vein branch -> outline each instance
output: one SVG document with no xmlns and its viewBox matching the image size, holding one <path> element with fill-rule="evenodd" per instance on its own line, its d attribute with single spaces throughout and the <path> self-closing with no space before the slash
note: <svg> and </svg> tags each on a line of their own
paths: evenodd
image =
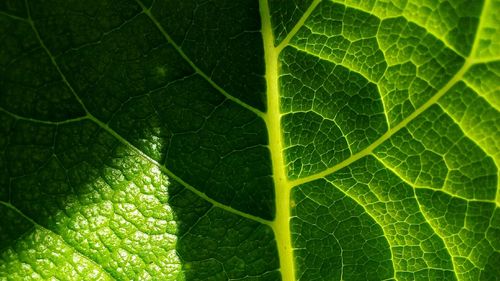
<svg viewBox="0 0 500 281">
<path fill-rule="evenodd" d="M 309 17 L 321 1 L 322 0 L 314 0 L 304 13 L 302 16 L 292 29 L 286 36 L 279 44 L 280 45 L 276 46 L 276 51 L 279 53 L 282 49 L 288 45 L 290 41 L 296 34 L 304 24 Z"/>
<path fill-rule="evenodd" d="M 119 141 L 131 149 L 151 163 L 156 166 L 164 173 L 179 183 L 192 192 L 196 194 L 203 199 L 207 201 L 216 207 L 220 208 L 224 210 L 240 216 L 266 225 L 270 225 L 271 221 L 240 211 L 229 206 L 221 203 L 209 197 L 204 193 L 189 184 L 181 178 L 176 175 L 171 171 L 146 154 L 115 131 L 106 124 L 94 117 L 90 115 L 89 119 L 93 121 L 107 132 L 113 136 Z"/>
<path fill-rule="evenodd" d="M 77 117 L 60 121 L 51 121 L 38 119 L 22 116 L 5 109 L 6 108 L 0 107 L 0 112 L 2 112 L 16 119 L 31 122 L 50 125 L 60 125 L 70 123 L 77 122 L 88 119 L 88 116 L 84 115 L 86 116 Z"/>
<path fill-rule="evenodd" d="M 25 18 L 10 14 L 3 11 L 0 11 L 0 15 L 7 17 L 8 17 L 15 20 L 27 22 L 28 20 Z"/>
<path fill-rule="evenodd" d="M 28 0 L 25 0 L 28 11 L 28 20 L 34 31 L 38 40 L 50 59 L 53 65 L 56 69 L 61 77 L 64 83 L 69 89 L 80 104 L 86 113 L 86 117 L 81 117 L 81 119 L 89 119 L 95 123 L 122 143 L 159 168 L 163 172 L 203 199 L 207 201 L 215 206 L 232 213 L 260 223 L 269 225 L 271 222 L 262 218 L 237 210 L 227 205 L 221 203 L 209 197 L 204 193 L 189 184 L 162 165 L 147 155 L 103 122 L 94 116 L 87 108 L 85 104 L 71 85 L 59 66 L 56 60 L 41 38 L 30 15 L 29 11 Z M 245 106 L 254 111 L 258 111 L 259 116 L 263 117 L 265 114 L 247 105 Z M 234 100 L 236 99 L 228 94 L 228 98 Z M 239 101 L 240 105 L 244 105 L 245 104 Z M 145 6 L 140 5 L 145 9 Z"/>
<path fill-rule="evenodd" d="M 68 81 L 66 77 L 57 63 L 55 58 L 45 44 L 40 35 L 31 16 L 28 0 L 25 0 L 26 10 L 27 8 L 28 21 L 34 33 L 41 46 L 47 54 L 53 65 L 61 77 L 61 78 L 65 84 L 70 90 L 74 96 L 75 98 L 80 104 L 84 110 L 87 114 L 90 114 L 88 110 L 82 100 L 76 92 Z"/>
<path fill-rule="evenodd" d="M 357 6 L 352 4 L 346 3 L 346 1 L 338 0 L 329 0 L 334 3 L 339 4 L 347 8 L 355 10 L 360 12 L 369 14 L 383 20 L 402 17 L 406 21 L 415 25 L 425 30 L 431 34 L 448 48 L 457 54 L 464 55 L 463 53 L 459 51 L 451 44 L 450 44 L 448 40 L 438 33 L 430 30 L 425 24 L 418 21 L 410 18 L 402 13 L 395 15 L 384 15 L 383 13 L 377 12 L 377 13 L 372 10 L 369 10 L 361 6 Z"/>
<path fill-rule="evenodd" d="M 250 111 L 262 118 L 264 117 L 264 113 L 258 109 L 253 107 L 234 96 L 230 94 L 226 91 L 220 86 L 209 76 L 196 65 L 186 54 L 182 49 L 172 38 L 166 31 L 153 14 L 151 13 L 150 8 L 146 7 L 140 0 L 134 0 L 142 7 L 143 11 L 150 19 L 167 41 L 192 68 L 202 77 L 214 88 L 227 98 L 232 101 Z"/>
<path fill-rule="evenodd" d="M 267 0 L 259 0 L 259 6 L 262 22 L 262 33 L 264 48 L 265 65 L 266 69 L 265 73 L 266 77 L 268 111 L 264 119 L 269 133 L 269 148 L 271 155 L 275 193 L 276 216 L 271 226 L 274 232 L 278 251 L 280 266 L 283 281 L 291 281 L 296 280 L 295 273 L 295 264 L 293 248 L 291 240 L 290 220 L 291 214 L 289 181 L 286 176 L 283 153 L 283 143 L 281 125 L 280 98 L 279 87 L 279 66 L 278 62 L 279 50 L 274 47 L 274 38 L 271 21 L 271 16 L 269 8 L 269 4 Z"/>
<path fill-rule="evenodd" d="M 483 27 L 486 17 L 485 15 L 490 5 L 490 0 L 484 0 L 481 12 L 479 19 L 479 22 L 476 29 L 474 42 L 469 55 L 470 58 L 476 58 L 477 49 L 478 49 L 480 44 L 479 43 L 478 35 L 479 35 Z"/>
<path fill-rule="evenodd" d="M 422 190 L 428 190 L 436 192 L 444 193 L 448 196 L 469 202 L 478 202 L 498 205 L 498 203 L 494 200 L 467 198 L 456 195 L 451 192 L 444 187 L 440 189 L 430 187 L 426 186 L 420 186 L 412 182 L 407 179 L 398 171 L 389 165 L 386 161 L 375 154 L 372 154 L 372 156 L 387 169 L 394 174 L 398 176 L 399 179 L 406 184 L 411 187 L 415 190 L 421 189 Z M 415 193 L 415 198 L 417 198 L 416 195 Z"/>
<path fill-rule="evenodd" d="M 479 43 L 478 35 L 484 23 L 483 18 L 488 6 L 489 0 L 486 0 L 483 5 L 479 23 L 477 27 L 475 39 L 469 55 L 462 66 L 452 78 L 432 97 L 428 101 L 418 108 L 401 122 L 395 126 L 391 128 L 383 135 L 369 146 L 336 165 L 321 172 L 302 178 L 290 182 L 292 187 L 312 181 L 321 178 L 337 171 L 360 159 L 361 158 L 372 153 L 374 149 L 387 140 L 406 125 L 417 117 L 427 109 L 434 104 L 453 86 L 460 81 L 469 68 L 475 64 L 480 63 L 495 61 L 495 59 L 486 59 L 484 62 L 482 59 L 475 57 Z"/>
<path fill-rule="evenodd" d="M 112 275 L 112 273 L 104 268 L 92 258 L 75 247 L 67 242 L 61 235 L 55 232 L 54 231 L 43 226 L 38 223 L 30 217 L 25 214 L 15 206 L 10 203 L 3 201 L 0 200 L 0 204 L 10 209 L 34 225 L 34 226 L 46 231 L 52 233 L 61 239 L 67 245 L 80 255 L 93 264 L 98 268 L 100 268 L 103 273 L 111 280 L 116 280 Z"/>
<path fill-rule="evenodd" d="M 386 168 L 399 177 L 403 182 L 412 187 L 413 193 L 414 198 L 419 211 L 426 222 L 429 226 L 437 235 L 437 237 L 447 246 L 445 247 L 450 257 L 450 261 L 452 266 L 452 270 L 455 275 L 457 281 L 458 279 L 454 258 L 450 250 L 450 245 L 446 241 L 442 234 L 431 224 L 431 219 L 426 215 L 422 209 L 422 205 L 417 197 L 416 190 L 422 187 L 418 187 L 405 179 L 384 161 L 375 155 L 373 155 L 376 160 L 380 163 Z M 436 191 L 440 191 L 444 192 L 453 197 L 457 197 L 447 192 L 440 190 L 435 190 L 431 188 L 424 188 L 429 189 Z"/>
<path fill-rule="evenodd" d="M 427 109 L 434 104 L 453 86 L 462 79 L 463 76 L 472 65 L 472 61 L 468 59 L 459 70 L 436 94 L 397 125 L 391 128 L 379 138 L 370 145 L 341 162 L 333 166 L 318 173 L 302 178 L 291 181 L 291 189 L 295 186 L 309 182 L 326 176 L 339 170 L 364 157 L 372 153 L 374 149 L 390 138 L 396 133 L 417 117 Z"/>
</svg>

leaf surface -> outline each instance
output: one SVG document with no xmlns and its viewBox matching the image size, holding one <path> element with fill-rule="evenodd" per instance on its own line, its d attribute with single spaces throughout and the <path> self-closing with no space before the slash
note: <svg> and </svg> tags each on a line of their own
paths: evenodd
<svg viewBox="0 0 500 281">
<path fill-rule="evenodd" d="M 500 153 L 500 4 L 499 0 L 471 1 L 353 1 L 349 0 L 171 1 L 24 1 L 7 0 L 0 3 L 0 215 L 0 280 L 467 280 L 496 280 L 500 274 L 500 185 L 499 181 Z"/>
</svg>

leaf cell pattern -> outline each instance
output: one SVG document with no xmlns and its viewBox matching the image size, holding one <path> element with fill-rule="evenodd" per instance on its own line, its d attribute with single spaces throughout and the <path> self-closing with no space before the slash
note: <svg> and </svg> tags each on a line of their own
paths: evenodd
<svg viewBox="0 0 500 281">
<path fill-rule="evenodd" d="M 500 275 L 500 0 L 471 1 L 467 0 L 404 1 L 388 0 L 269 0 L 251 1 L 205 0 L 173 1 L 143 0 L 117 1 L 7 0 L 0 2 L 0 262 L 0 280 L 497 280 Z"/>
</svg>

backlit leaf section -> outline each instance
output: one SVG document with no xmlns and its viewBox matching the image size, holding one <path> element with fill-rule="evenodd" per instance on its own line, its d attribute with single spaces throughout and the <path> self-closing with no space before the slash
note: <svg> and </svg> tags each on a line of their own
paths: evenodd
<svg viewBox="0 0 500 281">
<path fill-rule="evenodd" d="M 262 0 L 242 1 L 220 0 L 129 0 L 119 1 L 7 0 L 0 2 L 0 248 L 0 280 L 249 280 L 253 281 L 378 280 L 496 280 L 500 278 L 500 0 L 438 0 Z"/>
</svg>

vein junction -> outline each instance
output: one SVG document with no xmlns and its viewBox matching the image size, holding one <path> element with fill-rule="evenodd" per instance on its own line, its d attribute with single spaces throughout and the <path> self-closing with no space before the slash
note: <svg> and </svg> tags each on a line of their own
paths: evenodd
<svg viewBox="0 0 500 281">
<path fill-rule="evenodd" d="M 291 206 L 290 192 L 293 187 L 302 184 L 324 177 L 372 153 L 373 150 L 414 119 L 432 105 L 458 82 L 472 65 L 481 62 L 473 58 L 469 58 L 456 74 L 430 99 L 417 109 L 409 116 L 392 128 L 370 145 L 340 163 L 321 172 L 295 180 L 288 180 L 286 173 L 286 167 L 283 154 L 284 146 L 281 124 L 280 97 L 278 80 L 279 76 L 279 54 L 299 29 L 320 1 L 315 1 L 284 40 L 276 47 L 271 24 L 271 17 L 267 0 L 260 0 L 260 8 L 262 23 L 262 33 L 264 45 L 266 73 L 268 111 L 264 114 L 233 98 L 214 83 L 211 84 L 228 98 L 232 100 L 263 118 L 267 126 L 269 135 L 269 148 L 271 152 L 276 198 L 276 217 L 273 222 L 242 212 L 220 203 L 210 198 L 178 177 L 162 165 L 149 157 L 139 149 L 135 147 L 106 124 L 102 122 L 89 113 L 85 106 L 59 69 L 55 60 L 43 43 L 31 20 L 29 20 L 39 40 L 49 56 L 65 82 L 86 111 L 86 116 L 67 121 L 68 123 L 85 119 L 91 120 L 115 137 L 121 142 L 132 148 L 140 155 L 160 168 L 165 173 L 207 201 L 220 208 L 241 216 L 270 226 L 274 231 L 277 243 L 280 259 L 282 276 L 283 280 L 295 280 L 295 270 L 290 228 Z M 145 13 L 152 19 L 170 43 L 174 44 L 180 53 L 183 53 L 154 19 L 150 13 L 145 8 Z M 203 74 L 191 61 L 190 65 L 206 79 L 210 82 L 210 78 Z M 0 109 L 18 119 L 24 119 L 23 117 L 12 114 L 1 108 Z M 27 118 L 26 121 L 43 122 Z M 55 125 L 67 122 L 64 121 L 53 124 Z M 184 54 L 183 59 L 190 60 Z M 51 122 L 44 122 L 51 125 Z"/>
<path fill-rule="evenodd" d="M 291 280 L 295 280 L 295 270 L 290 228 L 290 185 L 286 177 L 284 160 L 283 155 L 283 145 L 281 125 L 280 123 L 281 119 L 279 99 L 280 100 L 278 80 L 278 59 L 279 51 L 274 45 L 274 38 L 272 30 L 269 6 L 266 0 L 259 1 L 262 23 L 262 33 L 264 46 L 266 73 L 268 111 L 265 118 L 269 136 L 269 147 L 271 154 L 275 188 L 276 216 L 271 225 L 275 235 L 279 256 L 282 279 L 286 281 Z"/>
</svg>

